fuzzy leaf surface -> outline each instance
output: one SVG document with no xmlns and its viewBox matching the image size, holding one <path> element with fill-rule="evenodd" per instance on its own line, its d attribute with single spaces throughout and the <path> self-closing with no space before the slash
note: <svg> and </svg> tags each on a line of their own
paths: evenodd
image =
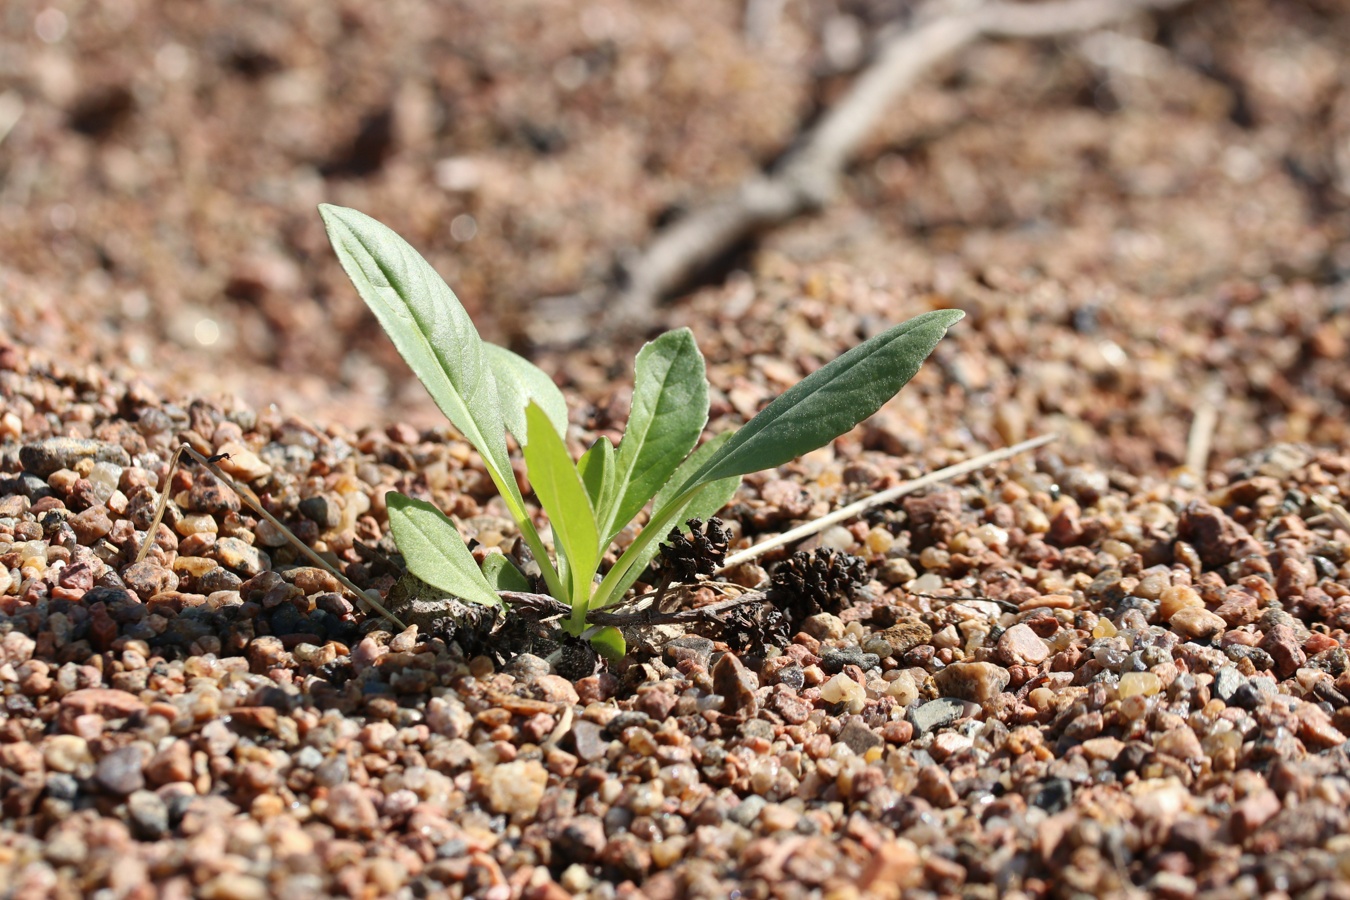
<svg viewBox="0 0 1350 900">
<path fill-rule="evenodd" d="M 484 557 L 481 570 L 484 577 L 494 591 L 529 592 L 532 587 L 525 575 L 502 553 L 489 553 Z"/>
<path fill-rule="evenodd" d="M 566 402 L 560 390 L 547 374 L 527 360 L 510 350 L 484 341 L 483 348 L 486 362 L 491 367 L 499 394 L 501 413 L 506 428 L 522 446 L 527 440 L 525 408 L 532 400 L 540 406 L 560 436 L 565 436 L 568 422 Z"/>
<path fill-rule="evenodd" d="M 505 441 L 505 429 L 496 386 L 479 333 L 456 296 L 430 264 L 396 233 L 378 221 L 355 210 L 324 204 L 319 207 L 332 246 L 353 284 L 405 360 L 449 420 L 479 452 L 503 495 L 523 505 L 513 477 Z"/>
<path fill-rule="evenodd" d="M 628 423 L 615 458 L 614 498 L 608 498 L 599 515 L 604 535 L 610 538 L 627 524 L 663 486 L 694 447 L 707 421 L 709 403 L 705 364 L 691 331 L 684 328 L 666 333 L 645 345 L 638 353 L 635 364 L 635 384 Z"/>
<path fill-rule="evenodd" d="M 479 568 L 453 521 L 431 504 L 391 491 L 386 496 L 391 531 L 411 573 L 432 586 L 464 600 L 490 606 L 500 606 L 502 602 Z"/>
</svg>

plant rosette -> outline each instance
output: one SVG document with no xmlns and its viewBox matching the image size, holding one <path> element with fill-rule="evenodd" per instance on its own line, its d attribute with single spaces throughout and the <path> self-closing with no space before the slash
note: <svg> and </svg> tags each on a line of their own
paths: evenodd
<svg viewBox="0 0 1350 900">
<path fill-rule="evenodd" d="M 326 204 L 319 207 L 330 241 L 357 291 L 443 413 L 477 452 L 541 571 L 548 593 L 571 609 L 561 625 L 568 634 L 588 638 L 600 654 L 614 660 L 626 653 L 622 636 L 615 628 L 589 625 L 587 614 L 619 604 L 658 551 L 662 535 L 694 518 L 707 518 L 729 502 L 743 475 L 774 468 L 825 445 L 872 415 L 910 380 L 947 331 L 964 313 L 958 310 L 930 311 L 893 327 L 844 353 L 781 394 L 741 428 L 698 443 L 708 420 L 709 392 L 704 360 L 689 328 L 667 332 L 644 346 L 636 356 L 634 391 L 626 429 L 617 447 L 602 436 L 575 462 L 566 448 L 567 408 L 562 394 L 547 374 L 515 353 L 482 340 L 463 306 L 430 264 L 396 233 L 362 212 Z M 526 577 L 500 553 L 477 563 L 453 520 L 433 505 L 392 491 L 386 496 L 390 527 L 410 573 L 440 591 L 469 602 L 502 607 L 501 591 L 528 590 Z M 552 552 L 532 520 L 511 466 L 507 433 L 520 445 L 531 487 L 552 531 Z M 600 573 L 601 562 L 615 537 L 649 507 L 647 523 L 608 571 Z"/>
</svg>

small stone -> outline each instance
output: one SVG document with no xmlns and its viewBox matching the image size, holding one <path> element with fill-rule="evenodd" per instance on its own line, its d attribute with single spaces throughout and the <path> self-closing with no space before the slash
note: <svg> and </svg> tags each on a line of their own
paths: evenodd
<svg viewBox="0 0 1350 900">
<path fill-rule="evenodd" d="M 97 714 L 106 719 L 121 719 L 145 711 L 147 705 L 134 695 L 124 691 L 107 688 L 85 688 L 68 693 L 61 699 L 58 714 L 58 721 L 66 732 L 72 731 L 70 727 L 77 717 L 90 714 Z"/>
<path fill-rule="evenodd" d="M 1301 647 L 1293 627 L 1281 624 L 1270 628 L 1258 646 L 1272 657 L 1275 673 L 1281 678 L 1289 678 L 1307 661 L 1307 657 Z"/>
<path fill-rule="evenodd" d="M 376 807 L 365 789 L 354 783 L 348 782 L 336 785 L 329 793 L 327 807 L 323 814 L 328 823 L 340 832 L 355 835 L 371 835 L 379 824 L 379 815 Z"/>
<path fill-rule="evenodd" d="M 181 739 L 176 739 L 155 754 L 145 768 L 145 774 L 150 784 L 157 787 L 170 783 L 190 781 L 192 777 L 191 747 L 188 741 Z"/>
<path fill-rule="evenodd" d="M 1188 640 L 1208 641 L 1223 633 L 1228 625 L 1222 617 L 1200 606 L 1190 606 L 1178 609 L 1168 620 L 1172 630 Z"/>
<path fill-rule="evenodd" d="M 830 674 L 836 674 L 842 672 L 846 666 L 853 665 L 865 671 L 880 665 L 880 658 L 877 654 L 869 653 L 857 647 L 846 647 L 839 649 L 827 649 L 822 651 L 820 666 L 823 671 Z"/>
<path fill-rule="evenodd" d="M 266 882 L 256 877 L 236 872 L 227 872 L 214 877 L 201 886 L 197 895 L 202 900 L 264 900 L 270 895 Z"/>
<path fill-rule="evenodd" d="M 219 454 L 228 454 L 228 458 L 221 459 L 217 464 L 222 471 L 231 476 L 242 481 L 249 482 L 265 478 L 272 473 L 272 468 L 255 453 L 237 442 L 227 442 L 218 448 Z"/>
<path fill-rule="evenodd" d="M 1085 756 L 1092 760 L 1102 760 L 1110 762 L 1114 762 L 1126 746 L 1124 742 L 1116 738 L 1110 737 L 1098 737 L 1086 740 L 1081 745 Z"/>
<path fill-rule="evenodd" d="M 298 509 L 300 513 L 317 524 L 322 529 L 333 529 L 342 522 L 342 510 L 338 503 L 324 495 L 317 495 L 300 501 Z"/>
<path fill-rule="evenodd" d="M 590 864 L 604 848 L 607 840 L 603 823 L 600 818 L 593 815 L 578 815 L 569 820 L 559 831 L 553 842 L 554 848 L 563 861 L 584 864 Z"/>
<path fill-rule="evenodd" d="M 1158 694 L 1162 688 L 1162 681 L 1155 673 L 1147 672 L 1129 672 L 1122 675 L 1117 685 L 1117 693 L 1120 700 L 1135 695 L 1152 696 Z"/>
<path fill-rule="evenodd" d="M 929 643 L 932 638 L 932 630 L 926 623 L 916 618 L 904 619 L 876 634 L 891 646 L 891 656 L 896 657 L 903 655 L 917 646 Z"/>
<path fill-rule="evenodd" d="M 871 855 L 858 881 L 858 887 L 862 895 L 869 897 L 888 898 L 899 897 L 903 889 L 917 886 L 923 882 L 923 863 L 916 845 L 907 838 L 884 841 Z"/>
<path fill-rule="evenodd" d="M 169 830 L 169 817 L 167 805 L 158 794 L 147 790 L 135 790 L 127 799 L 128 816 L 135 836 L 143 840 L 156 840 L 165 836 Z"/>
<path fill-rule="evenodd" d="M 1189 726 L 1181 725 L 1159 736 L 1155 743 L 1155 747 L 1159 752 L 1164 753 L 1184 761 L 1197 761 L 1205 757 L 1199 738 Z"/>
<path fill-rule="evenodd" d="M 271 569 L 272 565 L 271 559 L 266 553 L 238 538 L 220 538 L 211 549 L 210 555 L 223 566 L 246 578 L 253 577 Z"/>
<path fill-rule="evenodd" d="M 112 751 L 99 760 L 95 769 L 94 780 L 103 791 L 120 796 L 124 796 L 141 789 L 145 783 L 142 771 L 143 760 L 140 748 L 129 746 Z"/>
<path fill-rule="evenodd" d="M 819 687 L 821 699 L 828 703 L 835 704 L 842 704 L 847 712 L 856 714 L 862 710 L 866 701 L 866 693 L 864 687 L 853 679 L 842 673 L 833 676 Z"/>
<path fill-rule="evenodd" d="M 1010 682 L 1010 674 L 1007 669 L 989 662 L 955 662 L 934 674 L 934 681 L 942 695 L 980 703 L 984 702 L 1004 691 Z"/>
<path fill-rule="evenodd" d="M 966 701 L 955 698 L 940 698 L 909 708 L 909 719 L 917 731 L 921 735 L 956 722 L 967 715 Z"/>
<path fill-rule="evenodd" d="M 130 466 L 130 456 L 124 448 L 119 445 L 96 440 L 67 437 L 55 437 L 21 446 L 18 457 L 25 471 L 45 480 L 60 469 L 75 469 L 79 461 L 87 459 L 102 462 L 109 462 L 122 467 Z"/>
<path fill-rule="evenodd" d="M 1239 841 L 1243 841 L 1278 813 L 1281 808 L 1280 800 L 1273 790 L 1262 789 L 1233 805 L 1230 821 L 1234 838 Z"/>
<path fill-rule="evenodd" d="M 1038 665 L 1050 655 L 1050 647 L 1026 623 L 1015 625 L 1008 629 L 999 638 L 994 652 L 997 659 L 1007 665 Z"/>
<path fill-rule="evenodd" d="M 849 721 L 840 731 L 836 738 L 837 742 L 845 744 L 859 757 L 863 757 L 870 748 L 881 746 L 885 740 L 869 727 L 858 721 Z"/>
<path fill-rule="evenodd" d="M 67 522 L 74 532 L 79 543 L 85 546 L 91 546 L 100 539 L 105 537 L 112 531 L 113 523 L 105 507 L 101 506 L 94 506 L 68 518 Z"/>
<path fill-rule="evenodd" d="M 881 566 L 879 572 L 880 581 L 892 586 L 899 586 L 907 583 L 917 578 L 917 573 L 912 564 L 907 559 L 901 558 L 888 558 Z"/>
<path fill-rule="evenodd" d="M 803 621 L 802 629 L 805 633 L 821 641 L 830 640 L 837 640 L 843 637 L 845 630 L 844 624 L 839 617 L 827 612 L 823 612 L 808 617 Z"/>
<path fill-rule="evenodd" d="M 732 652 L 724 652 L 712 668 L 713 692 L 725 698 L 724 712 L 730 715 L 734 714 L 752 718 L 758 714 L 759 704 L 756 694 L 759 686 L 757 677 L 745 667 Z"/>
<path fill-rule="evenodd" d="M 1180 585 L 1163 587 L 1159 595 L 1159 615 L 1165 621 L 1170 621 L 1175 614 L 1183 609 L 1192 608 L 1204 608 L 1204 602 L 1197 591 L 1189 586 Z"/>
<path fill-rule="evenodd" d="M 179 585 L 179 578 L 171 570 L 149 560 L 128 566 L 122 573 L 122 578 L 127 587 L 136 592 L 142 600 L 147 600 L 159 593 L 177 590 Z"/>
<path fill-rule="evenodd" d="M 1234 665 L 1224 665 L 1215 676 L 1213 684 L 1213 695 L 1225 703 L 1230 703 L 1238 690 L 1247 680 Z"/>
<path fill-rule="evenodd" d="M 526 819 L 533 817 L 537 811 L 547 785 L 548 773 L 537 760 L 521 760 L 494 766 L 488 775 L 487 792 L 488 804 L 494 812 L 510 815 L 517 818 Z"/>
<path fill-rule="evenodd" d="M 47 768 L 64 773 L 73 773 L 82 768 L 93 765 L 93 757 L 87 741 L 81 737 L 69 734 L 59 734 L 48 738 L 43 745 L 43 755 Z"/>
</svg>

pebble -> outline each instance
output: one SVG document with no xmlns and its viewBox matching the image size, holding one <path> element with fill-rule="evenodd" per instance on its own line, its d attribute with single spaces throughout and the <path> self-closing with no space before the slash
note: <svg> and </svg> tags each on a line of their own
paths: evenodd
<svg viewBox="0 0 1350 900">
<path fill-rule="evenodd" d="M 933 635 L 932 629 L 922 620 L 914 618 L 906 618 L 878 632 L 876 636 L 886 641 L 890 649 L 888 656 L 898 657 L 921 645 L 929 643 Z"/>
<path fill-rule="evenodd" d="M 1172 630 L 1188 640 L 1208 641 L 1223 633 L 1228 625 L 1221 616 L 1202 607 L 1191 606 L 1178 609 L 1168 620 Z"/>
<path fill-rule="evenodd" d="M 272 561 L 265 552 L 240 539 L 227 537 L 218 539 L 209 551 L 210 557 L 226 568 L 245 578 L 254 577 L 272 568 Z"/>
<path fill-rule="evenodd" d="M 135 747 L 123 747 L 107 754 L 98 761 L 95 769 L 94 780 L 102 790 L 114 795 L 125 796 L 141 789 L 145 783 L 142 770 L 143 762 L 141 751 Z"/>
<path fill-rule="evenodd" d="M 1008 686 L 1011 676 L 1007 669 L 989 662 L 956 662 L 934 674 L 934 681 L 942 696 L 982 703 L 1003 692 Z"/>
<path fill-rule="evenodd" d="M 522 760 L 494 766 L 489 774 L 486 793 L 489 807 L 495 812 L 505 814 L 521 820 L 532 818 L 538 809 L 548 782 L 548 773 L 537 760 Z"/>
<path fill-rule="evenodd" d="M 217 448 L 217 454 L 225 454 L 226 458 L 221 459 L 217 464 L 225 473 L 243 482 L 254 482 L 272 475 L 272 467 L 264 462 L 257 454 L 238 442 L 228 442 Z"/>
<path fill-rule="evenodd" d="M 19 459 L 25 471 L 45 480 L 60 469 L 75 469 L 81 460 L 107 462 L 124 467 L 129 466 L 131 462 L 129 454 L 123 447 L 97 440 L 68 437 L 55 437 L 23 445 L 19 450 Z"/>
<path fill-rule="evenodd" d="M 923 735 L 952 724 L 968 715 L 967 702 L 957 698 L 941 697 L 916 706 L 910 707 L 908 717 L 919 735 Z"/>
<path fill-rule="evenodd" d="M 996 658 L 1006 665 L 1026 665 L 1037 666 L 1050 655 L 1050 647 L 1026 624 L 1017 624 L 1007 629 L 998 639 L 995 651 Z"/>
</svg>

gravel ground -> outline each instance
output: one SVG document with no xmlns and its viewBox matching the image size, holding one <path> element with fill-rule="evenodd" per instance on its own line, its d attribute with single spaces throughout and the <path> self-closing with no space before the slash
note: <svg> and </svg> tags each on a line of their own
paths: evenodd
<svg viewBox="0 0 1350 900">
<path fill-rule="evenodd" d="M 409 384 L 325 249 L 313 203 L 352 204 L 388 220 L 436 262 L 494 338 L 511 334 L 535 297 L 578 289 L 665 211 L 740 177 L 787 142 L 798 119 L 837 90 L 848 60 L 821 35 L 892 11 L 885 3 L 789 4 L 773 41 L 752 46 L 740 32 L 739 2 L 653 12 L 638 2 L 596 2 L 572 18 L 543 3 L 430 7 L 408 2 L 384 17 L 338 3 L 331 14 L 223 4 L 42 9 L 21 0 L 0 12 L 0 98 L 19 96 L 23 112 L 0 146 L 0 896 L 11 897 L 639 897 L 1350 896 L 1350 683 L 1344 647 L 1350 622 L 1350 408 L 1347 173 L 1349 23 L 1334 2 L 1203 3 L 1084 42 L 984 45 L 913 91 L 856 168 L 837 207 L 762 239 L 730 278 L 668 308 L 667 324 L 696 330 L 713 386 L 712 434 L 736 425 L 810 370 L 888 324 L 937 306 L 968 313 L 899 400 L 831 447 L 747 482 L 723 514 L 735 549 L 939 466 L 1040 433 L 1060 435 L 1051 446 L 826 532 L 803 545 L 861 558 L 863 577 L 816 608 L 789 597 L 787 633 L 649 630 L 624 663 L 596 673 L 560 670 L 515 637 L 484 646 L 429 627 L 396 633 L 362 611 L 206 472 L 166 467 L 177 445 L 232 454 L 222 464 L 358 584 L 386 593 L 398 579 L 382 499 L 393 488 L 437 502 L 486 548 L 509 545 L 513 530 L 476 459 Z M 569 395 L 575 448 L 623 428 L 632 345 L 535 355 Z M 1213 415 L 1209 462 L 1183 466 L 1193 430 Z M 746 586 L 790 565 L 786 552 L 730 574 Z M 134 563 L 161 492 L 172 498 L 146 561 Z"/>
</svg>

